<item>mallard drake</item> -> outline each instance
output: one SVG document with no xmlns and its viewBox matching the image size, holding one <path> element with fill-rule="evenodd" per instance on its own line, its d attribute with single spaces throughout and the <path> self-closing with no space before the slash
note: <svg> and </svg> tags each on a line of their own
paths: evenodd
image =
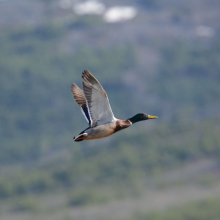
<svg viewBox="0 0 220 220">
<path fill-rule="evenodd" d="M 148 115 L 144 113 L 140 113 L 126 120 L 122 120 L 115 118 L 110 105 L 107 94 L 97 79 L 86 69 L 82 74 L 82 78 L 86 81 L 82 81 L 83 89 L 82 91 L 76 84 L 71 84 L 71 91 L 76 102 L 79 106 L 81 108 L 82 112 L 89 124 L 89 127 L 84 130 L 76 137 L 74 137 L 75 142 L 76 141 L 93 140 L 107 137 L 117 132 L 130 126 L 135 123 L 144 120 L 155 119 L 159 117 Z"/>
</svg>

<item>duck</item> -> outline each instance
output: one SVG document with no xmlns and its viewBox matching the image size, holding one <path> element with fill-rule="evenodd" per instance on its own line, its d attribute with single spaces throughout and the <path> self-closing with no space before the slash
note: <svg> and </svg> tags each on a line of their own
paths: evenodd
<svg viewBox="0 0 220 220">
<path fill-rule="evenodd" d="M 132 117 L 125 120 L 115 118 L 111 108 L 107 94 L 99 82 L 91 73 L 88 69 L 87 69 L 82 72 L 82 77 L 83 79 L 82 84 L 83 90 L 78 87 L 75 83 L 71 85 L 71 91 L 76 102 L 81 109 L 82 112 L 89 125 L 89 127 L 84 130 L 77 136 L 72 139 L 77 142 L 88 140 L 94 140 L 104 138 L 114 134 L 115 133 L 129 127 L 133 124 L 137 122 L 146 120 L 151 119 L 157 119 L 157 116 L 153 116 L 143 113 L 139 113 Z"/>
</svg>

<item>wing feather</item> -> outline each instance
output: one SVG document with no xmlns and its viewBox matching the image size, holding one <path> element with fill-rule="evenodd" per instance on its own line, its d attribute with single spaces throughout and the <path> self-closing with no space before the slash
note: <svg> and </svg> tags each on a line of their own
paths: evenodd
<svg viewBox="0 0 220 220">
<path fill-rule="evenodd" d="M 75 83 L 71 85 L 71 91 L 76 102 L 79 106 L 81 109 L 83 114 L 90 126 L 91 126 L 91 118 L 89 114 L 89 111 L 87 105 L 86 99 L 84 95 L 83 90 L 81 90 Z"/>
<path fill-rule="evenodd" d="M 82 73 L 82 77 L 86 82 L 83 81 L 83 90 L 86 100 L 87 106 L 89 110 L 91 121 L 91 127 L 112 122 L 116 120 L 114 116 L 108 100 L 107 94 L 98 81 L 87 69 Z"/>
<path fill-rule="evenodd" d="M 71 85 L 71 91 L 76 102 L 79 106 L 80 107 L 85 104 L 86 104 L 86 99 L 84 95 L 82 88 L 81 90 L 75 83 Z"/>
</svg>

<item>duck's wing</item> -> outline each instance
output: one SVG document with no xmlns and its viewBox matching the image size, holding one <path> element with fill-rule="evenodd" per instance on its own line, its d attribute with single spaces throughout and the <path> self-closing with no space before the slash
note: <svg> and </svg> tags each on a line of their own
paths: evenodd
<svg viewBox="0 0 220 220">
<path fill-rule="evenodd" d="M 82 112 L 89 124 L 90 127 L 91 125 L 91 121 L 87 105 L 86 104 L 86 100 L 84 95 L 83 90 L 81 90 L 75 83 L 71 85 L 71 91 L 76 102 L 79 106 L 81 108 Z"/>
<path fill-rule="evenodd" d="M 86 69 L 82 74 L 82 77 L 86 82 L 83 81 L 83 90 L 87 103 L 86 101 L 87 105 L 88 108 L 91 121 L 91 127 L 108 123 L 115 121 L 116 119 L 114 116 L 111 108 L 109 102 L 106 92 L 96 78 Z"/>
</svg>

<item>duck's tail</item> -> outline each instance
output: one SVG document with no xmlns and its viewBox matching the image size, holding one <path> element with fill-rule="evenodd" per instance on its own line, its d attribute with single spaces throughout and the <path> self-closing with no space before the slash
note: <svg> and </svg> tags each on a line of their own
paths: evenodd
<svg viewBox="0 0 220 220">
<path fill-rule="evenodd" d="M 86 140 L 88 134 L 87 133 L 84 133 L 80 134 L 76 137 L 74 137 L 74 141 L 78 142 L 81 141 Z"/>
</svg>

